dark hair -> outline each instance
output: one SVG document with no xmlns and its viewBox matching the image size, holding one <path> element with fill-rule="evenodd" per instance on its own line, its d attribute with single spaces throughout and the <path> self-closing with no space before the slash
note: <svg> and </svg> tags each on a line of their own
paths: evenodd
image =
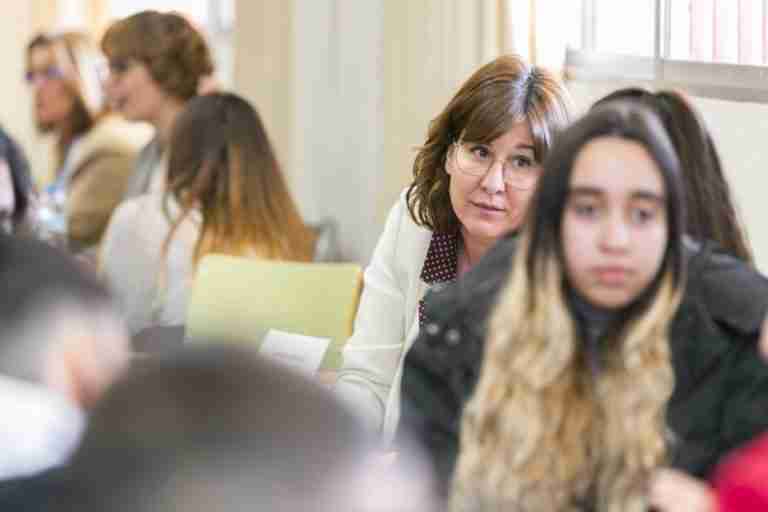
<svg viewBox="0 0 768 512">
<path fill-rule="evenodd" d="M 14 237 L 0 234 L 0 280 L 3 284 L 3 292 L 0 298 L 0 372 L 33 379 L 37 376 L 15 374 L 16 369 L 7 367 L 3 351 L 14 351 L 24 348 L 8 345 L 21 338 L 13 335 L 13 330 L 23 323 L 32 319 L 37 322 L 47 323 L 49 319 L 45 317 L 46 307 L 57 301 L 66 302 L 83 311 L 91 312 L 97 309 L 111 307 L 111 299 L 106 289 L 94 274 L 89 273 L 69 255 L 47 244 L 30 238 Z M 36 369 L 24 368 L 17 371 L 28 372 Z M 48 340 L 28 340 L 45 344 Z"/>
<path fill-rule="evenodd" d="M 240 347 L 220 345 L 187 349 L 134 367 L 123 379 L 115 384 L 94 410 L 80 447 L 72 460 L 70 474 L 77 511 L 124 511 L 139 512 L 160 510 L 161 502 L 170 510 L 190 510 L 180 505 L 192 494 L 218 510 L 244 510 L 244 505 L 261 510 L 295 510 L 278 506 L 300 498 L 320 499 L 346 464 L 358 459 L 372 445 L 356 419 L 331 393 L 303 377 L 259 358 L 255 351 Z M 221 488 L 230 491 L 222 497 Z"/>
<path fill-rule="evenodd" d="M 681 286 L 684 275 L 683 243 L 685 211 L 685 193 L 677 154 L 659 118 L 650 110 L 633 102 L 616 102 L 596 107 L 560 135 L 544 163 L 544 171 L 541 177 L 530 208 L 529 223 L 526 227 L 530 236 L 530 247 L 525 265 L 529 276 L 536 276 L 541 250 L 548 251 L 555 250 L 561 259 L 563 254 L 561 236 L 561 228 L 575 160 L 585 146 L 594 139 L 601 137 L 617 137 L 640 144 L 646 149 L 658 168 L 665 187 L 666 209 L 668 220 L 668 240 L 665 255 L 653 286 L 649 287 L 637 303 L 643 303 L 645 298 L 653 296 L 658 285 L 658 278 L 666 268 L 671 271 L 674 286 Z"/>
<path fill-rule="evenodd" d="M 4 129 L 0 128 L 0 157 L 7 162 L 11 178 L 15 203 L 15 207 L 11 217 L 13 232 L 17 233 L 29 225 L 30 220 L 28 217 L 30 213 L 31 200 L 35 193 L 35 187 L 30 172 L 28 160 L 24 152 L 20 146 Z"/>
<path fill-rule="evenodd" d="M 563 85 L 553 74 L 541 68 L 529 65 L 518 56 L 508 55 L 499 57 L 477 70 L 462 86 L 445 108 L 430 124 L 426 141 L 417 154 L 413 168 L 414 179 L 406 194 L 409 212 L 415 222 L 438 232 L 450 232 L 458 227 L 458 220 L 451 204 L 449 193 L 450 178 L 445 169 L 447 155 L 452 144 L 460 139 L 470 142 L 489 143 L 511 129 L 516 122 L 528 121 L 534 143 L 534 158 L 540 162 L 544 159 L 556 133 L 567 125 L 569 120 L 568 95 Z"/>
<path fill-rule="evenodd" d="M 618 100 L 631 100 L 638 101 L 655 111 L 664 125 L 680 160 L 682 175 L 685 185 L 687 208 L 686 233 L 700 241 L 707 240 L 714 241 L 731 254 L 752 264 L 754 260 L 746 230 L 740 221 L 728 182 L 722 169 L 721 161 L 714 143 L 704 121 L 688 100 L 681 94 L 675 91 L 662 90 L 654 93 L 641 88 L 624 88 L 611 93 L 596 102 L 595 106 Z"/>
<path fill-rule="evenodd" d="M 309 228 L 305 226 L 289 192 L 263 124 L 258 114 L 246 100 L 232 93 L 215 93 L 193 98 L 175 121 L 171 140 L 167 179 L 167 194 L 175 199 L 182 208 L 182 217 L 193 209 L 199 209 L 203 219 L 199 238 L 195 250 L 195 261 L 211 251 L 237 255 L 255 255 L 267 258 L 297 260 L 311 260 L 314 239 Z"/>
<path fill-rule="evenodd" d="M 471 400 L 465 407 L 461 428 L 461 455 L 457 463 L 452 504 L 456 508 L 503 508 L 502 503 L 535 510 L 562 510 L 587 501 L 599 510 L 644 510 L 647 501 L 644 490 L 649 475 L 667 457 L 665 412 L 675 384 L 668 339 L 669 326 L 683 292 L 685 265 L 683 250 L 684 194 L 677 157 L 660 120 L 649 110 L 633 102 L 615 103 L 594 109 L 558 137 L 546 160 L 520 240 L 520 245 L 508 283 L 491 318 L 482 369 Z M 600 375 L 596 379 L 587 360 L 584 326 L 571 293 L 562 230 L 575 164 L 589 144 L 603 138 L 616 138 L 642 147 L 653 162 L 664 185 L 666 247 L 652 283 L 620 311 L 599 339 Z"/>
<path fill-rule="evenodd" d="M 59 293 L 76 301 L 86 304 L 101 302 L 110 298 L 105 288 L 95 275 L 87 271 L 68 254 L 45 243 L 36 240 L 11 237 L 0 234 L 0 280 L 3 284 L 3 293 L 0 302 L 0 326 L 8 326 L 16 319 L 36 303 L 52 297 Z"/>
<path fill-rule="evenodd" d="M 197 94 L 201 79 L 213 73 L 214 67 L 210 50 L 202 34 L 185 18 L 177 13 L 164 13 L 152 10 L 146 10 L 120 20 L 110 26 L 102 38 L 101 47 L 105 55 L 111 60 L 122 59 L 135 59 L 146 65 L 151 76 L 166 93 L 185 102 Z"/>
</svg>

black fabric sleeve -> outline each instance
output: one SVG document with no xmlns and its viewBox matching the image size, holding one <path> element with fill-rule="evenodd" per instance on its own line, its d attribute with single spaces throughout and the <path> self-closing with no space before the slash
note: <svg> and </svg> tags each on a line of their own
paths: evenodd
<svg viewBox="0 0 768 512">
<path fill-rule="evenodd" d="M 768 364 L 759 356 L 754 342 L 750 340 L 743 340 L 740 347 L 732 353 L 729 371 L 725 383 L 720 452 L 721 457 L 739 446 L 763 433 L 768 431 Z"/>
</svg>

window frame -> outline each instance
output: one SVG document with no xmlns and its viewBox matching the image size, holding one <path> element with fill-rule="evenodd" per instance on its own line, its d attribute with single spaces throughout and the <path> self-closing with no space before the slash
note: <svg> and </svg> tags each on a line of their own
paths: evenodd
<svg viewBox="0 0 768 512">
<path fill-rule="evenodd" d="M 671 41 L 671 2 L 676 0 L 655 0 L 654 55 L 650 57 L 613 54 L 595 51 L 596 15 L 596 0 L 582 0 L 582 49 L 567 49 L 564 70 L 566 79 L 580 81 L 601 81 L 626 82 L 649 85 L 656 88 L 679 88 L 698 96 L 740 102 L 768 103 L 768 66 L 724 63 L 675 60 L 668 58 Z"/>
</svg>

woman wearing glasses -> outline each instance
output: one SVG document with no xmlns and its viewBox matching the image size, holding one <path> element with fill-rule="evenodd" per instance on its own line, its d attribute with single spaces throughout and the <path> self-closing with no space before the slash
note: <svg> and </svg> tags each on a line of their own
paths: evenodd
<svg viewBox="0 0 768 512">
<path fill-rule="evenodd" d="M 179 14 L 147 10 L 118 21 L 108 28 L 101 41 L 101 48 L 108 59 L 110 72 L 106 88 L 112 107 L 128 120 L 147 122 L 155 128 L 155 137 L 142 150 L 125 196 L 130 197 L 163 190 L 167 165 L 167 148 L 175 120 L 190 99 L 196 96 L 207 82 L 214 69 L 211 54 L 202 34 Z"/>
<path fill-rule="evenodd" d="M 424 321 L 421 300 L 428 289 L 453 280 L 471 268 L 497 240 L 520 226 L 541 170 L 541 163 L 555 134 L 569 122 L 567 92 L 554 76 L 539 68 L 529 66 L 516 56 L 502 56 L 477 70 L 430 125 L 426 141 L 417 154 L 413 167 L 414 179 L 391 211 L 365 276 L 364 288 L 352 338 L 348 341 L 336 388 L 387 442 L 391 439 L 399 418 L 399 388 L 404 358 Z"/>
<path fill-rule="evenodd" d="M 42 195 L 40 213 L 42 234 L 58 239 L 76 252 L 96 245 L 103 233 L 113 209 L 122 198 L 139 149 L 147 140 L 146 131 L 108 114 L 103 101 L 100 67 L 102 60 L 86 36 L 79 33 L 64 33 L 57 35 L 38 35 L 28 44 L 26 79 L 33 92 L 35 121 L 40 132 L 55 135 L 54 169 L 49 178 L 51 182 Z"/>
</svg>

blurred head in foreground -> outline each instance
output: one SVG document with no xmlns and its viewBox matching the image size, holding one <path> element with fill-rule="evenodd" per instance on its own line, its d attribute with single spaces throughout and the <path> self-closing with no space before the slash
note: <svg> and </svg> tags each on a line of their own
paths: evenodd
<svg viewBox="0 0 768 512">
<path fill-rule="evenodd" d="M 151 361 L 129 373 L 126 378 L 116 385 L 94 413 L 80 450 L 72 463 L 73 508 L 83 511 L 225 511 L 276 510 L 294 512 L 351 510 L 360 511 L 428 510 L 426 496 L 411 472 L 401 471 L 373 450 L 373 445 L 353 416 L 330 393 L 313 382 L 258 357 L 253 351 L 231 347 L 187 349 L 168 358 Z"/>
</svg>

